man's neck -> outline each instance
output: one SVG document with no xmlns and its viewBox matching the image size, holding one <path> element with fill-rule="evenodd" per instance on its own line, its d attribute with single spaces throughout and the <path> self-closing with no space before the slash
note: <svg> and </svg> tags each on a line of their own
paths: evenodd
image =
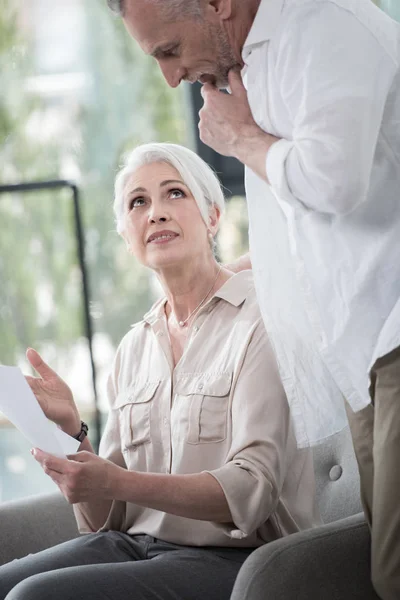
<svg viewBox="0 0 400 600">
<path fill-rule="evenodd" d="M 228 34 L 231 40 L 231 44 L 233 48 L 239 64 L 242 64 L 242 50 L 251 28 L 261 2 L 261 0 L 233 0 L 233 17 L 230 23 L 227 24 Z"/>
</svg>

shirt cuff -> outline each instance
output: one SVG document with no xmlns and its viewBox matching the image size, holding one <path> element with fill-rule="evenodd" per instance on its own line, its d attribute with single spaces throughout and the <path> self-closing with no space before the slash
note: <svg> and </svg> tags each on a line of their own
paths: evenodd
<svg viewBox="0 0 400 600">
<path fill-rule="evenodd" d="M 290 152 L 294 146 L 294 142 L 289 141 L 285 139 L 281 139 L 270 147 L 267 153 L 265 166 L 267 178 L 274 193 L 278 200 L 282 200 L 293 206 L 295 205 L 299 205 L 299 203 L 293 195 L 287 181 L 286 170 L 286 161 Z"/>
<path fill-rule="evenodd" d="M 250 535 L 264 523 L 272 512 L 273 500 L 273 485 L 260 473 L 251 472 L 245 468 L 233 463 L 229 463 L 220 468 L 212 471 L 205 471 L 214 477 L 220 485 L 223 491 L 231 513 L 233 524 L 237 526 L 235 530 L 231 524 L 221 523 L 217 524 L 228 536 L 234 539 L 243 539 Z"/>
</svg>

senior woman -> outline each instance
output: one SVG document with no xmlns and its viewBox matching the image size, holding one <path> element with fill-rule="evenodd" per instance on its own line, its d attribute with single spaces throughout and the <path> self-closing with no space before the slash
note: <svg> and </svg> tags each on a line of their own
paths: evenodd
<svg viewBox="0 0 400 600">
<path fill-rule="evenodd" d="M 45 600 L 49 598 L 81 600 L 228 600 L 240 566 L 253 549 L 271 540 L 320 523 L 315 504 L 313 465 L 310 449 L 297 450 L 287 403 L 271 348 L 260 316 L 250 271 L 233 274 L 217 262 L 212 248 L 225 202 L 218 180 L 208 166 L 190 150 L 171 144 L 148 144 L 135 149 L 116 178 L 114 207 L 118 229 L 132 255 L 156 273 L 166 294 L 121 341 L 108 383 L 109 415 L 98 457 L 92 450 L 69 388 L 33 349 L 27 355 L 41 378 L 27 378 L 46 415 L 66 432 L 82 440 L 79 452 L 62 460 L 36 449 L 33 454 L 73 506 L 81 532 L 90 534 L 0 568 L 0 597 L 9 600 Z"/>
</svg>

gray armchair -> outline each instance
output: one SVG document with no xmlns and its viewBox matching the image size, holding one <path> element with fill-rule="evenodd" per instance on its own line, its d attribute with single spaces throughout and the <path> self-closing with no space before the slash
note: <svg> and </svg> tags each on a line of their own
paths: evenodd
<svg viewBox="0 0 400 600">
<path fill-rule="evenodd" d="M 314 449 L 314 460 L 319 508 L 325 525 L 320 527 L 289 536 L 263 546 L 252 553 L 241 568 L 230 600 L 379 600 L 370 583 L 370 568 L 369 564 L 370 544 L 369 530 L 363 517 L 359 495 L 359 477 L 349 429 L 347 428 Z"/>
<path fill-rule="evenodd" d="M 325 526 L 292 535 L 257 549 L 245 562 L 239 574 L 230 600 L 379 600 L 372 588 L 369 578 L 369 533 L 360 510 L 358 473 L 349 432 L 347 428 L 314 450 L 319 505 Z M 60 494 L 46 494 L 0 505 L 0 565 L 75 537 L 78 533 L 71 508 Z"/>
</svg>

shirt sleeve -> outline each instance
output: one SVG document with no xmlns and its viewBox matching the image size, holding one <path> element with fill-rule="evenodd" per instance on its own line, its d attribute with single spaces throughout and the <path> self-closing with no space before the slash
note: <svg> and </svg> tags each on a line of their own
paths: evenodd
<svg viewBox="0 0 400 600">
<path fill-rule="evenodd" d="M 229 537 L 241 539 L 249 535 L 267 520 L 276 507 L 286 474 L 286 465 L 288 461 L 288 446 L 296 444 L 289 435 L 290 429 L 289 407 L 279 375 L 275 359 L 263 323 L 259 320 L 242 361 L 242 365 L 235 382 L 232 394 L 232 444 L 225 464 L 219 468 L 208 472 L 218 481 L 223 490 L 231 512 L 234 525 L 216 523 Z"/>
<path fill-rule="evenodd" d="M 116 398 L 118 394 L 118 377 L 120 361 L 120 348 L 115 359 L 112 371 L 107 382 L 107 397 L 110 408 L 106 425 L 101 439 L 99 451 L 99 456 L 108 460 L 123 468 L 127 467 L 121 449 L 121 445 L 118 410 L 114 408 Z M 124 521 L 126 510 L 126 503 L 121 501 L 114 501 L 108 503 L 109 507 L 105 504 L 104 511 L 91 507 L 91 503 L 81 503 L 73 505 L 74 513 L 80 533 L 88 533 L 100 530 L 121 530 Z M 101 523 L 97 521 L 99 513 L 104 512 L 105 516 Z"/>
<path fill-rule="evenodd" d="M 271 146 L 266 159 L 266 171 L 269 182 L 278 199 L 301 211 L 311 210 L 340 215 L 353 211 L 367 196 L 377 141 L 383 117 L 386 100 L 398 66 L 388 52 L 354 13 L 331 2 L 307 3 L 295 11 L 287 24 L 275 56 L 281 96 L 288 111 L 293 128 L 292 138 L 280 140 Z"/>
</svg>

